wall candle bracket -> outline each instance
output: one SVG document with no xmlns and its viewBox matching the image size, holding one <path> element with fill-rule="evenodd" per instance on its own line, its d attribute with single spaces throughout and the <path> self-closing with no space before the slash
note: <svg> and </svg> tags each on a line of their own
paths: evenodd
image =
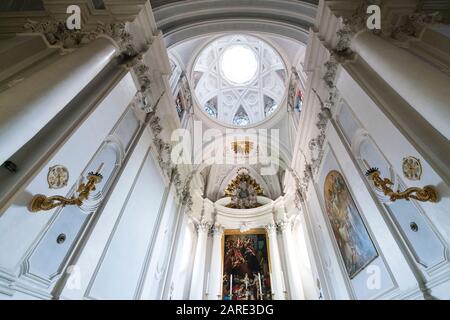
<svg viewBox="0 0 450 320">
<path fill-rule="evenodd" d="M 100 172 L 103 167 L 104 163 L 103 162 L 95 172 L 89 172 L 87 178 L 87 183 L 81 183 L 77 191 L 78 197 L 67 198 L 62 196 L 57 195 L 48 197 L 42 194 L 38 194 L 33 197 L 28 205 L 28 211 L 35 213 L 41 211 L 46 211 L 51 210 L 57 207 L 64 207 L 68 205 L 77 205 L 79 208 L 83 203 L 89 196 L 92 191 L 96 190 L 96 185 L 102 181 L 103 177 Z"/>
<path fill-rule="evenodd" d="M 383 191 L 384 194 L 390 198 L 390 201 L 395 201 L 401 199 L 409 200 L 414 199 L 418 201 L 425 202 L 429 201 L 434 203 L 438 202 L 438 194 L 433 186 L 426 186 L 422 188 L 416 187 L 407 188 L 407 190 L 394 192 L 391 187 L 393 183 L 390 179 L 386 178 L 381 178 L 379 169 L 372 167 L 365 173 L 369 180 L 373 181 L 375 187 Z"/>
</svg>

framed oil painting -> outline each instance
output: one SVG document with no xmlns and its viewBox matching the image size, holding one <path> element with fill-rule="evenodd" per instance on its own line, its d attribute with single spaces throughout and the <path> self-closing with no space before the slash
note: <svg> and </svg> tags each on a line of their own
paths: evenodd
<svg viewBox="0 0 450 320">
<path fill-rule="evenodd" d="M 377 252 L 349 190 L 342 175 L 337 171 L 330 171 L 327 176 L 324 183 L 324 191 L 325 207 L 332 229 L 335 238 L 345 265 L 348 274 L 351 280 L 371 262 L 378 256 Z"/>
<path fill-rule="evenodd" d="M 271 300 L 272 298 L 268 250 L 266 233 L 264 229 L 254 229 L 244 233 L 235 230 L 225 231 L 223 242 L 223 271 L 222 298 L 225 300 Z"/>
</svg>

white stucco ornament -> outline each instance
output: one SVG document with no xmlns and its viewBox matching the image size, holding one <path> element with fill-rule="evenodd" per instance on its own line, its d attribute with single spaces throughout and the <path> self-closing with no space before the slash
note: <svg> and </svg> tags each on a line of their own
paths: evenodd
<svg viewBox="0 0 450 320">
<path fill-rule="evenodd" d="M 250 227 L 244 222 L 240 227 L 240 229 L 239 229 L 241 233 L 244 233 L 250 230 Z"/>
<path fill-rule="evenodd" d="M 66 186 L 67 186 L 69 178 L 69 173 L 67 168 L 61 165 L 56 165 L 51 167 L 50 166 L 49 171 L 47 177 L 47 181 L 50 189 L 60 189 Z"/>
<path fill-rule="evenodd" d="M 422 166 L 419 159 L 416 158 L 411 156 L 410 156 L 403 158 L 402 165 L 402 170 L 405 177 L 406 178 L 413 181 L 416 181 L 421 179 L 422 171 Z"/>
</svg>

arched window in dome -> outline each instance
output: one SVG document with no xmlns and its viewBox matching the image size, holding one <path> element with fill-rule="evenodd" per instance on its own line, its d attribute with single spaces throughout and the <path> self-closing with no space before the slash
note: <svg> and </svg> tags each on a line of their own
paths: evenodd
<svg viewBox="0 0 450 320">
<path fill-rule="evenodd" d="M 180 120 L 181 121 L 185 112 L 185 110 L 184 101 L 180 91 L 177 96 L 176 101 L 176 110 Z"/>
<path fill-rule="evenodd" d="M 294 110 L 297 112 L 301 112 L 302 108 L 303 100 L 303 95 L 301 90 L 299 89 L 298 88 L 295 99 Z"/>
<path fill-rule="evenodd" d="M 204 109 L 207 114 L 211 117 L 213 118 L 217 118 L 217 97 L 213 97 L 215 98 L 208 100 L 205 104 Z"/>
<path fill-rule="evenodd" d="M 240 106 L 235 115 L 233 119 L 233 124 L 239 126 L 245 126 L 249 124 L 250 122 L 249 116 L 242 106 Z"/>
<path fill-rule="evenodd" d="M 264 112 L 266 117 L 273 113 L 276 110 L 277 106 L 275 100 L 270 97 L 266 95 L 264 95 Z"/>
<path fill-rule="evenodd" d="M 169 78 L 169 82 L 171 89 L 173 95 L 175 96 L 179 86 L 179 81 L 182 75 L 182 70 L 177 61 L 175 58 L 169 56 L 169 60 L 171 71 Z"/>
</svg>

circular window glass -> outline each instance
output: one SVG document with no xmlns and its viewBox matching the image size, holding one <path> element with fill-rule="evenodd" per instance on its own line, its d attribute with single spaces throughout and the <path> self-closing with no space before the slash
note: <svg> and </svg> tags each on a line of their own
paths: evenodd
<svg viewBox="0 0 450 320">
<path fill-rule="evenodd" d="M 242 84 L 247 83 L 252 80 L 255 76 L 257 72 L 258 67 L 258 63 L 255 55 L 253 51 L 249 48 L 245 46 L 241 45 L 236 45 L 226 49 L 222 56 L 221 65 L 221 69 L 226 79 L 234 83 L 238 84 Z"/>
</svg>

